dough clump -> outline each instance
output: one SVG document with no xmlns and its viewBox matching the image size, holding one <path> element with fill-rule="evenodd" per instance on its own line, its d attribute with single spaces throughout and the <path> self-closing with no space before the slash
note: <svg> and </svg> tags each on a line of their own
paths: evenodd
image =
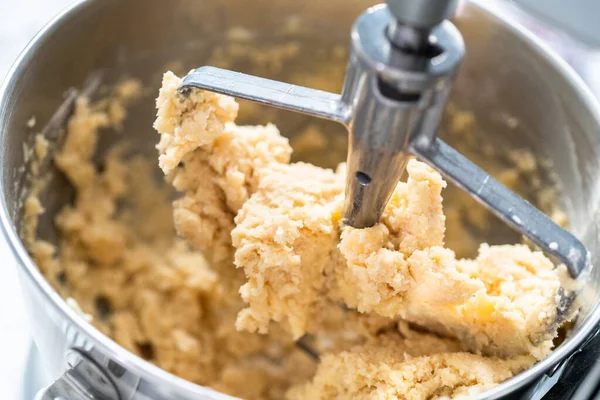
<svg viewBox="0 0 600 400">
<path fill-rule="evenodd" d="M 73 189 L 73 199 L 56 212 L 54 194 L 44 192 L 45 176 L 24 201 L 24 234 L 30 251 L 45 277 L 84 317 L 131 352 L 180 377 L 228 394 L 249 399 L 399 399 L 470 398 L 527 368 L 550 352 L 558 327 L 555 321 L 558 289 L 570 287 L 563 277 L 565 268 L 555 269 L 549 259 L 525 246 L 481 246 L 477 258 L 461 259 L 445 246 L 447 221 L 442 205 L 443 178 L 416 159 L 409 162 L 407 182 L 399 183 L 378 225 L 361 231 L 341 224 L 345 170 L 343 163 L 335 171 L 304 163 L 290 163 L 292 148 L 275 126 L 236 126 L 238 106 L 234 99 L 202 91 L 192 91 L 185 96 L 176 91 L 181 79 L 167 72 L 157 101 L 158 113 L 154 127 L 160 132 L 159 165 L 167 182 L 155 180 L 155 159 L 133 154 L 125 127 L 127 105 L 141 95 L 141 83 L 128 81 L 116 87 L 108 98 L 93 102 L 81 97 L 65 130 L 64 143 L 56 151 L 39 137 L 31 148 L 32 169 L 37 177 L 44 158 L 51 160 Z M 101 144 L 105 132 L 114 131 L 123 139 L 103 153 Z M 50 237 L 37 238 L 38 221 L 56 228 Z M 299 341 L 321 355 L 316 362 L 295 341 Z"/>
<path fill-rule="evenodd" d="M 185 240 L 176 236 L 173 222 L 172 191 L 157 176 L 155 156 L 131 155 L 129 132 L 119 132 L 122 118 L 112 119 L 112 109 L 126 110 L 131 84 L 116 87 L 110 98 L 94 101 L 80 97 L 66 129 L 63 145 L 52 155 L 52 162 L 66 177 L 74 193 L 73 202 L 62 207 L 52 220 L 59 240 L 33 238 L 29 244 L 29 250 L 43 274 L 67 301 L 99 329 L 129 351 L 182 378 L 236 396 L 252 399 L 281 399 L 290 386 L 307 380 L 314 372 L 315 362 L 297 348 L 287 332 L 272 330 L 268 336 L 236 331 L 235 318 L 244 305 L 237 292 L 244 278 L 243 272 L 231 267 L 232 261 L 221 261 L 229 268 L 220 268 Z M 230 209 L 216 200 L 207 204 L 200 231 L 209 232 L 213 237 L 199 236 L 197 241 L 207 240 L 231 242 L 215 228 L 220 224 L 208 222 L 208 218 L 228 220 L 232 218 Z M 100 153 L 98 143 L 111 128 L 124 138 L 104 154 Z M 45 211 L 28 205 L 25 232 L 36 232 L 37 218 Z M 35 189 L 27 204 L 45 203 L 45 193 Z M 198 175 L 198 182 L 213 182 Z"/>
<path fill-rule="evenodd" d="M 230 257 L 247 278 L 239 292 L 247 306 L 237 316 L 236 329 L 265 334 L 279 325 L 296 340 L 307 334 L 317 335 L 326 327 L 330 305 L 413 325 L 459 343 L 461 351 L 426 349 L 414 352 L 419 362 L 406 354 L 407 338 L 397 332 L 348 351 L 325 356 L 311 385 L 291 391 L 293 398 L 371 397 L 375 376 L 384 393 L 401 398 L 423 398 L 460 393 L 446 388 L 469 386 L 482 388 L 503 380 L 549 354 L 557 331 L 557 297 L 565 267 L 556 268 L 543 254 L 523 245 L 481 246 L 476 259 L 457 259 L 454 252 L 444 247 L 445 220 L 441 194 L 446 184 L 438 173 L 415 159 L 408 163 L 408 181 L 399 183 L 380 221 L 373 228 L 357 229 L 341 224 L 345 169 L 343 164 L 334 171 L 299 162 L 289 164 L 291 148 L 273 125 L 245 127 L 234 124 L 237 109 L 232 98 L 199 90 L 184 95 L 176 91 L 181 79 L 167 72 L 157 103 L 159 115 L 154 126 L 161 135 L 159 164 L 182 197 L 173 204 L 176 230 L 210 258 L 218 261 Z M 438 389 L 413 397 L 408 387 L 425 379 Z M 429 378 L 400 372 L 418 366 L 432 372 Z M 486 377 L 466 365 L 486 365 Z M 345 390 L 333 383 L 344 382 Z M 445 368 L 457 373 L 448 375 Z"/>
</svg>

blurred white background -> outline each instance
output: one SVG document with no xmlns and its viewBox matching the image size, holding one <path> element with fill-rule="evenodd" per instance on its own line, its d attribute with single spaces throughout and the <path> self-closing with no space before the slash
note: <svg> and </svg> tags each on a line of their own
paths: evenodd
<svg viewBox="0 0 600 400">
<path fill-rule="evenodd" d="M 0 237 L 0 384 L 3 399 L 15 399 L 19 398 L 25 362 L 31 341 L 28 326 L 28 321 L 23 309 L 22 295 L 17 280 L 15 262 L 4 239 Z M 41 27 L 74 0 L 0 0 L 0 80 L 3 80 L 11 65 L 21 51 Z"/>
</svg>

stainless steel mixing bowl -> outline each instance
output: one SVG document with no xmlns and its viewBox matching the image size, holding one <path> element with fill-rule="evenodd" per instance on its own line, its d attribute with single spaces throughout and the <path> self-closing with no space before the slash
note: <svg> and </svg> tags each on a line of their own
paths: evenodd
<svg viewBox="0 0 600 400">
<path fill-rule="evenodd" d="M 107 83 L 125 75 L 139 77 L 154 91 L 168 62 L 179 60 L 187 68 L 204 64 L 212 50 L 225 42 L 229 27 L 242 26 L 257 32 L 256 42 L 265 47 L 290 39 L 280 29 L 290 22 L 300 28 L 297 39 L 306 50 L 299 58 L 278 68 L 265 69 L 263 75 L 279 79 L 295 76 L 290 71 L 315 71 L 323 56 L 317 49 L 347 44 L 350 24 L 372 2 L 340 0 L 257 0 L 250 2 L 239 0 L 90 0 L 79 2 L 54 20 L 33 40 L 15 64 L 0 91 L 0 172 L 2 227 L 15 255 L 37 346 L 55 377 L 61 379 L 51 391 L 39 396 L 52 400 L 62 389 L 65 399 L 221 399 L 227 397 L 178 378 L 131 354 L 87 323 L 63 301 L 44 279 L 28 254 L 20 236 L 21 196 L 25 186 L 23 145 L 32 137 L 25 123 L 33 114 L 41 124 L 45 123 L 63 100 L 63 94 L 68 87 L 79 87 L 91 71 L 104 69 Z M 454 100 L 475 113 L 486 139 L 505 144 L 527 146 L 551 159 L 574 233 L 581 238 L 592 253 L 594 263 L 599 263 L 597 206 L 600 169 L 600 118 L 595 100 L 569 67 L 545 46 L 509 19 L 501 18 L 489 10 L 498 2 L 488 0 L 462 3 L 457 21 L 467 43 L 468 56 L 454 91 Z M 546 373 L 559 373 L 557 366 L 571 355 L 594 333 L 600 319 L 598 269 L 591 270 L 582 299 L 582 309 L 573 332 L 549 357 L 521 374 L 482 394 L 482 398 L 531 396 L 531 387 Z M 157 137 L 150 127 L 155 113 L 150 97 L 132 109 L 125 128 L 136 142 L 138 150 L 152 155 Z M 51 221 L 55 212 L 73 195 L 63 179 L 56 174 L 43 198 L 48 209 L 41 222 L 39 235 L 49 240 L 56 240 Z M 275 120 L 283 125 L 283 132 L 292 132 L 303 117 L 277 116 Z M 519 124 L 506 124 L 507 116 Z M 110 142 L 115 137 L 107 134 L 104 140 Z"/>
</svg>

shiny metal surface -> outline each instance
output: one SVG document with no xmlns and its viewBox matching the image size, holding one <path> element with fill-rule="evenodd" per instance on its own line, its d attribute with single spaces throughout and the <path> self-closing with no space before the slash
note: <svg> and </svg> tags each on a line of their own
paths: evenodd
<svg viewBox="0 0 600 400">
<path fill-rule="evenodd" d="M 507 224 L 567 266 L 571 276 L 578 277 L 589 264 L 590 256 L 584 245 L 574 236 L 445 143 L 437 138 L 439 128 L 452 81 L 464 53 L 462 41 L 457 31 L 447 23 L 439 27 L 433 35 L 437 44 L 442 51 L 440 58 L 427 59 L 422 71 L 412 71 L 389 64 L 394 50 L 379 28 L 393 24 L 393 19 L 386 7 L 373 7 L 357 19 L 352 31 L 352 48 L 342 95 L 334 94 L 213 67 L 201 67 L 189 73 L 184 79 L 179 89 L 184 94 L 192 88 L 204 89 L 272 106 L 332 120 L 346 126 L 350 135 L 347 163 L 348 172 L 344 210 L 344 222 L 359 228 L 370 227 L 378 222 L 393 191 L 404 172 L 410 153 L 414 154 L 437 170 L 445 177 L 467 192 Z M 381 80 L 397 89 L 411 91 L 405 85 L 414 83 L 413 73 L 423 85 L 418 93 L 421 100 L 390 98 L 383 92 Z"/>
<path fill-rule="evenodd" d="M 225 70 L 207 67 L 198 68 L 186 76 L 180 87 L 182 94 L 192 87 L 209 90 L 342 123 L 350 133 L 347 161 L 346 200 L 344 207 L 344 221 L 350 225 L 360 228 L 373 226 L 379 219 L 393 191 L 404 172 L 409 155 L 409 139 L 427 143 L 436 137 L 451 83 L 464 54 L 464 45 L 459 33 L 450 23 L 446 22 L 435 28 L 431 36 L 441 54 L 435 56 L 403 53 L 399 54 L 387 37 L 385 27 L 394 26 L 394 19 L 385 6 L 381 5 L 368 10 L 358 18 L 352 29 L 351 51 L 341 96 L 316 90 Z M 404 61 L 416 61 L 409 66 Z"/>
<path fill-rule="evenodd" d="M 171 0 L 167 9 L 162 0 L 89 0 L 75 5 L 42 31 L 20 57 L 0 90 L 0 154 L 1 220 L 3 229 L 20 264 L 19 271 L 36 343 L 47 365 L 56 379 L 68 369 L 68 350 L 82 347 L 114 382 L 122 397 L 133 400 L 192 399 L 225 399 L 229 397 L 182 380 L 129 353 L 79 317 L 46 282 L 30 258 L 19 236 L 21 196 L 24 180 L 20 168 L 24 164 L 22 146 L 31 136 L 25 122 L 34 114 L 43 125 L 62 103 L 65 90 L 82 85 L 91 71 L 104 68 L 108 84 L 123 75 L 141 77 L 154 93 L 168 62 L 181 58 L 184 68 L 207 64 L 211 49 L 223 44 L 228 27 L 241 25 L 255 31 L 265 46 L 291 14 L 299 18 L 305 28 L 299 37 L 314 49 L 321 46 L 346 44 L 352 22 L 372 1 L 278 1 L 256 0 L 250 8 L 244 2 L 229 0 L 218 1 Z M 552 158 L 556 179 L 563 189 L 563 200 L 573 231 L 590 250 L 593 264 L 599 263 L 597 207 L 599 203 L 600 141 L 598 105 L 581 82 L 565 63 L 508 17 L 500 19 L 486 10 L 503 2 L 484 0 L 461 4 L 456 22 L 470 50 L 451 94 L 458 104 L 474 111 L 486 140 L 512 146 L 527 146 L 537 153 Z M 600 320 L 599 295 L 600 271 L 594 268 L 585 287 L 581 314 L 570 337 L 547 358 L 526 371 L 480 395 L 481 399 L 518 398 L 542 376 L 572 354 L 587 340 Z M 125 127 L 140 151 L 153 156 L 156 137 L 150 126 L 155 115 L 151 97 L 134 107 Z M 45 200 L 48 210 L 41 222 L 40 235 L 48 240 L 56 240 L 51 218 L 70 198 L 69 188 L 58 175 L 50 184 L 50 194 Z M 317 52 L 305 52 L 302 59 L 290 61 L 282 70 L 265 72 L 268 78 L 302 84 L 287 73 L 299 64 L 304 69 L 318 65 Z M 273 117 L 286 133 L 300 121 L 288 114 L 278 114 Z M 256 74 L 255 68 L 241 66 L 240 71 Z M 506 123 L 506 116 L 518 121 L 516 125 Z M 104 138 L 109 142 L 118 136 L 108 133 Z M 268 6 L 270 18 L 263 18 Z"/>
<path fill-rule="evenodd" d="M 433 28 L 453 16 L 458 2 L 457 0 L 428 0 L 415 2 L 411 0 L 388 0 L 386 3 L 388 9 L 396 21 L 392 25 L 388 26 L 388 39 L 400 50 L 406 50 L 413 54 L 426 52 L 429 45 L 429 37 Z"/>
<path fill-rule="evenodd" d="M 430 29 L 452 16 L 457 6 L 458 0 L 423 0 L 419 1 L 409 0 L 387 0 L 388 7 L 399 23 L 417 28 L 421 28 Z"/>
<path fill-rule="evenodd" d="M 72 350 L 72 360 L 70 363 L 70 367 L 61 378 L 39 393 L 35 400 L 59 400 L 63 399 L 67 400 L 72 399 L 99 400 L 122 400 L 122 398 L 113 384 L 112 380 L 97 363 L 89 357 L 85 351 Z"/>
<path fill-rule="evenodd" d="M 429 41 L 430 29 L 416 28 L 396 23 L 388 27 L 387 35 L 392 44 L 400 49 L 402 49 L 414 53 L 424 51 L 430 45 Z"/>
<path fill-rule="evenodd" d="M 343 217 L 345 224 L 360 228 L 373 226 L 380 218 L 398 182 L 404 174 L 409 155 L 409 141 L 431 135 L 437 135 L 447 97 L 455 75 L 464 55 L 464 44 L 461 36 L 454 26 L 447 21 L 435 27 L 431 34 L 431 41 L 435 43 L 441 54 L 414 53 L 396 48 L 391 42 L 383 28 L 393 26 L 396 22 L 388 9 L 383 5 L 369 9 L 357 19 L 352 29 L 349 60 L 341 100 L 350 110 L 347 126 L 349 133 L 349 142 L 347 160 L 347 171 Z"/>
<path fill-rule="evenodd" d="M 349 109 L 341 101 L 340 95 L 259 77 L 208 66 L 195 69 L 185 76 L 179 88 L 180 92 L 184 94 L 192 88 L 198 88 L 220 93 L 291 111 L 298 112 L 343 123 L 349 119 Z"/>
<path fill-rule="evenodd" d="M 437 170 L 446 178 L 467 192 L 507 224 L 524 235 L 545 251 L 554 256 L 567 266 L 571 275 L 577 278 L 589 265 L 591 256 L 583 244 L 573 235 L 559 226 L 543 213 L 503 185 L 483 170 L 438 138 L 433 144 L 422 146 L 417 142 L 411 146 L 411 152 Z"/>
</svg>

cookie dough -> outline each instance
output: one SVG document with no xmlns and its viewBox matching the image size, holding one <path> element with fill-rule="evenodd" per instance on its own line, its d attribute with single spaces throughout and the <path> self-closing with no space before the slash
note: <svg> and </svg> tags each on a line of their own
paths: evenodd
<svg viewBox="0 0 600 400">
<path fill-rule="evenodd" d="M 378 225 L 360 230 L 343 226 L 340 221 L 344 182 L 343 165 L 336 172 L 302 163 L 287 163 L 291 150 L 273 126 L 241 128 L 234 124 L 236 110 L 228 97 L 196 90 L 186 97 L 178 93 L 179 78 L 167 72 L 158 100 L 158 116 L 155 127 L 161 134 L 159 163 L 184 196 L 174 204 L 176 226 L 181 227 L 194 220 L 193 229 L 178 229 L 179 233 L 207 252 L 215 242 L 194 240 L 212 220 L 190 210 L 202 210 L 207 199 L 221 197 L 221 207 L 230 210 L 230 220 L 223 219 L 218 231 L 230 231 L 233 256 L 236 266 L 244 270 L 247 281 L 239 290 L 248 307 L 238 314 L 237 329 L 266 334 L 274 322 L 281 324 L 296 339 L 320 329 L 324 304 L 334 301 L 362 313 L 370 312 L 392 319 L 400 318 L 440 334 L 461 340 L 470 351 L 486 355 L 509 357 L 527 354 L 542 358 L 549 353 L 556 333 L 557 292 L 565 275 L 563 266 L 557 269 L 544 255 L 525 246 L 481 246 L 478 258 L 457 260 L 454 253 L 444 247 L 445 217 L 443 213 L 441 192 L 446 185 L 440 175 L 424 164 L 412 159 L 408 164 L 408 181 L 399 183 Z M 196 185 L 200 176 L 220 187 L 219 196 Z"/>
<path fill-rule="evenodd" d="M 139 83 L 126 82 L 114 88 L 109 98 L 96 101 L 80 98 L 66 130 L 65 141 L 57 153 L 48 155 L 74 188 L 75 198 L 53 218 L 60 241 L 55 244 L 35 236 L 37 219 L 44 211 L 42 186 L 33 189 L 24 207 L 26 236 L 31 254 L 50 283 L 98 328 L 133 353 L 180 377 L 231 395 L 249 399 L 330 399 L 379 398 L 418 399 L 471 397 L 525 369 L 550 352 L 557 327 L 554 323 L 557 292 L 565 269 L 555 269 L 547 258 L 525 246 L 481 246 L 477 258 L 464 260 L 445 247 L 446 222 L 441 197 L 446 185 L 439 175 L 415 159 L 408 164 L 409 180 L 399 184 L 379 224 L 363 231 L 341 225 L 345 170 L 342 164 L 335 171 L 304 163 L 290 163 L 292 148 L 275 126 L 236 126 L 237 104 L 232 98 L 195 90 L 188 97 L 177 94 L 178 77 L 167 73 L 157 101 L 158 113 L 154 127 L 160 132 L 159 163 L 167 182 L 156 182 L 153 171 L 156 161 L 131 154 L 126 130 L 122 141 L 101 155 L 98 142 L 104 130 L 121 130 L 128 104 L 138 96 Z M 317 362 L 295 344 L 298 339 L 322 356 Z M 48 156 L 42 139 L 36 139 L 36 156 Z"/>
<path fill-rule="evenodd" d="M 335 399 L 449 399 L 471 399 L 477 394 L 495 385 L 528 367 L 532 361 L 530 356 L 521 356 L 506 360 L 482 357 L 462 351 L 459 344 L 430 335 L 411 331 L 405 324 L 400 324 L 398 332 L 379 336 L 374 342 L 334 355 L 327 355 L 323 357 L 312 382 L 296 386 L 287 394 L 290 400 L 312 399 L 316 400 Z"/>
<path fill-rule="evenodd" d="M 111 110 L 128 103 L 118 87 L 109 98 L 94 102 L 84 98 L 79 99 L 67 127 L 63 144 L 52 158 L 56 167 L 65 175 L 75 192 L 74 202 L 64 206 L 54 219 L 59 238 L 57 245 L 39 238 L 29 243 L 29 249 L 41 271 L 52 285 L 71 303 L 93 317 L 92 323 L 129 351 L 184 379 L 237 396 L 252 399 L 281 399 L 290 386 L 307 380 L 314 372 L 315 362 L 298 348 L 287 333 L 274 330 L 268 336 L 236 331 L 235 319 L 243 304 L 237 293 L 244 274 L 231 267 L 218 269 L 186 241 L 176 236 L 171 207 L 172 192 L 168 186 L 155 179 L 155 160 L 138 156 L 128 157 L 131 148 L 123 131 L 123 140 L 103 155 L 99 153 L 98 145 L 101 135 L 109 129 L 119 129 L 121 119 L 111 119 Z M 28 199 L 26 208 L 28 232 L 35 232 L 34 217 L 43 212 L 35 190 Z"/>
</svg>

